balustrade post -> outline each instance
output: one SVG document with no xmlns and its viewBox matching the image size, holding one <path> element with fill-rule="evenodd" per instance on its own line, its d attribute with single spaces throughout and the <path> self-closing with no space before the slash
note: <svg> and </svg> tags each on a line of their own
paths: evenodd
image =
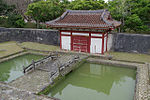
<svg viewBox="0 0 150 100">
<path fill-rule="evenodd" d="M 25 66 L 23 64 L 23 72 L 25 75 Z"/>
<path fill-rule="evenodd" d="M 32 64 L 35 71 L 35 62 L 32 58 Z"/>
</svg>

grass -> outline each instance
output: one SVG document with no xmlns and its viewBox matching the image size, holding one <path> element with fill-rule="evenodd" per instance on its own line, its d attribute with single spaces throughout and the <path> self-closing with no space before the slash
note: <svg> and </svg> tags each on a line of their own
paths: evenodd
<svg viewBox="0 0 150 100">
<path fill-rule="evenodd" d="M 25 42 L 21 43 L 21 46 L 29 49 L 39 50 L 44 51 L 54 51 L 59 50 L 59 46 L 47 45 L 38 43 L 30 42 Z"/>
<path fill-rule="evenodd" d="M 142 62 L 146 62 L 150 63 L 150 55 L 142 54 L 129 53 L 121 52 L 108 52 L 104 54 L 107 55 L 112 55 L 113 57 L 113 59 L 127 61 Z M 17 45 L 16 46 L 16 42 L 10 41 L 12 42 L 8 42 L 0 43 L 0 58 L 3 57 L 8 56 L 22 51 L 25 49 L 23 49 Z M 47 51 L 54 51 L 59 50 L 59 46 L 47 45 L 38 43 L 30 42 L 22 42 L 24 43 L 19 44 L 23 47 L 36 50 Z"/>
<path fill-rule="evenodd" d="M 11 42 L 13 41 L 9 42 L 0 43 L 0 58 L 3 57 L 17 53 L 22 51 L 25 50 L 20 47 L 16 45 L 16 42 Z"/>
<path fill-rule="evenodd" d="M 137 62 L 146 62 L 150 63 L 150 55 L 142 54 L 131 53 L 119 52 L 107 52 L 106 55 L 112 55 L 113 57 L 113 59 L 120 60 L 130 61 Z"/>
</svg>

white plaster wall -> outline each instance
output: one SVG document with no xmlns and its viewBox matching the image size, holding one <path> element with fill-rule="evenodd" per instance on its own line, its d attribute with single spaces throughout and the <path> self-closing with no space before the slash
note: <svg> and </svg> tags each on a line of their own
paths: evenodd
<svg viewBox="0 0 150 100">
<path fill-rule="evenodd" d="M 91 44 L 90 49 L 90 53 L 101 53 L 102 49 L 102 39 L 100 38 L 91 38 Z"/>
<path fill-rule="evenodd" d="M 69 36 L 61 36 L 62 49 L 69 50 L 71 50 L 71 37 Z"/>
<path fill-rule="evenodd" d="M 61 34 L 70 35 L 71 35 L 71 32 L 61 32 Z"/>
<path fill-rule="evenodd" d="M 106 50 L 106 43 L 107 37 L 105 37 L 104 40 L 104 53 Z"/>
<path fill-rule="evenodd" d="M 92 33 L 91 36 L 97 36 L 102 37 L 102 34 L 96 34 Z"/>
<path fill-rule="evenodd" d="M 89 33 L 81 33 L 73 32 L 72 35 L 78 35 L 85 36 L 89 36 Z"/>
<path fill-rule="evenodd" d="M 107 50 L 110 51 L 111 47 L 112 49 L 113 43 L 113 35 L 108 33 L 108 39 L 107 46 Z"/>
</svg>

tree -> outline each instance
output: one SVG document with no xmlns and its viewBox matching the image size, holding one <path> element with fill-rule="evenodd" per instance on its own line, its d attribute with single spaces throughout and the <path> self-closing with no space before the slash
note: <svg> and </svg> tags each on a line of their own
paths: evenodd
<svg viewBox="0 0 150 100">
<path fill-rule="evenodd" d="M 128 16 L 129 12 L 128 11 L 129 7 L 127 1 L 128 0 L 112 0 L 114 1 L 109 1 L 108 6 L 109 11 L 112 13 L 112 17 L 116 19 L 117 20 L 121 21 L 122 22 L 122 26 L 121 29 L 123 32 L 123 28 L 125 24 L 125 18 Z"/>
<path fill-rule="evenodd" d="M 143 24 L 142 20 L 140 19 L 138 15 L 134 14 L 128 17 L 127 18 L 126 23 L 125 21 L 126 24 L 125 25 L 126 29 L 130 29 L 128 31 L 140 32 L 141 31 L 148 31 L 148 27 L 147 26 Z"/>
<path fill-rule="evenodd" d="M 113 0 L 108 2 L 108 8 L 111 13 L 113 18 L 117 19 L 115 20 L 120 20 L 122 23 L 121 27 L 121 31 L 124 32 L 127 30 L 134 30 L 135 32 L 138 31 L 139 33 L 140 29 L 142 33 L 145 29 L 146 32 L 148 27 L 145 25 L 143 24 L 146 22 L 150 22 L 150 1 L 148 0 Z M 134 23 L 132 24 L 131 22 L 132 22 Z M 132 21 L 130 20 L 134 20 Z M 132 25 L 130 25 L 131 23 Z"/>
<path fill-rule="evenodd" d="M 62 6 L 59 4 L 61 4 L 59 0 L 48 0 L 46 1 L 41 1 L 30 4 L 27 9 L 26 15 L 30 16 L 30 17 L 36 21 L 37 27 L 38 29 L 39 27 L 40 22 L 43 22 L 54 19 L 61 15 L 63 13 L 64 9 L 60 7 Z"/>
<path fill-rule="evenodd" d="M 15 8 L 15 6 L 14 5 L 10 6 L 5 4 L 2 0 L 0 0 L 0 16 L 5 16 L 10 12 L 12 12 Z"/>
<path fill-rule="evenodd" d="M 9 13 L 7 21 L 8 25 L 8 27 L 15 27 L 20 28 L 24 27 L 25 23 L 23 17 L 19 14 L 18 14 L 15 12 L 11 13 Z"/>
<path fill-rule="evenodd" d="M 102 0 L 75 0 L 71 2 L 68 8 L 74 10 L 94 10 L 101 9 L 105 8 L 105 4 L 106 5 L 104 1 Z"/>
<path fill-rule="evenodd" d="M 33 0 L 3 0 L 6 4 L 10 6 L 11 5 L 15 5 L 16 11 L 26 19 L 28 18 L 23 14 L 25 13 L 27 8 L 29 4 L 33 2 Z"/>
</svg>

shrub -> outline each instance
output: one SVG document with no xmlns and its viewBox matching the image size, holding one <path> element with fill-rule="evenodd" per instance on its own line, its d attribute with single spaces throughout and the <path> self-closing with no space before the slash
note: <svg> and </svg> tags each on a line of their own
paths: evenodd
<svg viewBox="0 0 150 100">
<path fill-rule="evenodd" d="M 21 28 L 25 26 L 25 23 L 23 17 L 20 15 L 18 14 L 12 13 L 8 15 L 8 19 L 7 22 L 9 26 L 10 27 L 14 27 Z"/>
</svg>

